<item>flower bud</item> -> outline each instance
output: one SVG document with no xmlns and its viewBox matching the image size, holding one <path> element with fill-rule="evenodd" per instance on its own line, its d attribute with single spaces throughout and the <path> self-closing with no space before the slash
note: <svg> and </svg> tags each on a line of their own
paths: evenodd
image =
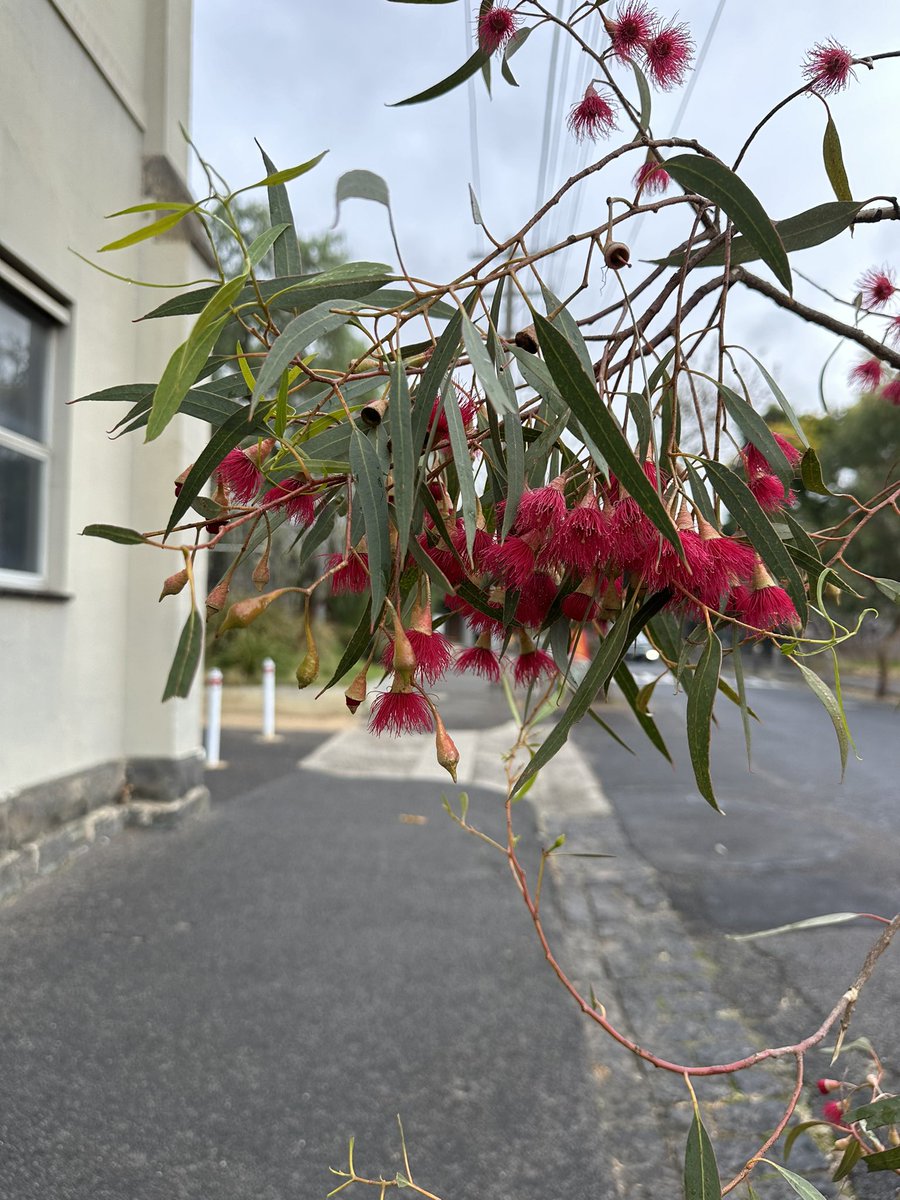
<svg viewBox="0 0 900 1200">
<path fill-rule="evenodd" d="M 231 579 L 231 574 L 229 571 L 207 596 L 206 604 L 207 620 L 223 609 L 227 600 Z"/>
<path fill-rule="evenodd" d="M 252 582 L 260 592 L 268 583 L 270 578 L 269 558 L 271 546 L 271 542 L 267 542 L 266 546 L 257 563 L 252 573 Z"/>
<path fill-rule="evenodd" d="M 459 751 L 448 733 L 440 715 L 435 707 L 433 714 L 436 730 L 436 755 L 438 764 L 449 772 L 455 784 L 457 780 L 457 768 L 460 758 Z"/>
<path fill-rule="evenodd" d="M 186 568 L 182 568 L 181 570 L 168 577 L 164 582 L 159 599 L 160 601 L 167 596 L 179 594 L 188 582 L 188 572 Z"/>
<path fill-rule="evenodd" d="M 842 1085 L 839 1080 L 827 1078 L 821 1078 L 816 1081 L 816 1085 L 820 1093 L 824 1095 L 828 1094 L 833 1091 L 840 1089 Z"/>
<path fill-rule="evenodd" d="M 305 616 L 305 626 L 306 654 L 296 669 L 296 676 L 298 687 L 302 689 L 310 685 L 317 677 L 319 670 L 319 655 L 311 627 L 309 605 L 307 604 Z"/>
<path fill-rule="evenodd" d="M 287 589 L 279 589 L 265 595 L 253 597 L 237 602 L 230 607 L 218 631 L 217 635 L 234 628 L 245 628 L 265 612 L 269 605 Z"/>
<path fill-rule="evenodd" d="M 611 241 L 606 244 L 603 249 L 604 260 L 607 266 L 612 269 L 618 271 L 628 265 L 630 261 L 630 248 L 624 243 L 616 241 Z"/>
<path fill-rule="evenodd" d="M 365 699 L 367 690 L 367 673 L 370 664 L 366 663 L 345 691 L 345 700 L 350 713 L 354 714 Z"/>
</svg>

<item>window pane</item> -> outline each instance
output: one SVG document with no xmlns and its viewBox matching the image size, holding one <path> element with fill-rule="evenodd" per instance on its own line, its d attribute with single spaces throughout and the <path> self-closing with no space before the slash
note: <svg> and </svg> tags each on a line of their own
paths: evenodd
<svg viewBox="0 0 900 1200">
<path fill-rule="evenodd" d="M 40 569 L 39 556 L 39 531 L 40 527 L 42 462 L 0 446 L 0 568 L 38 573 Z"/>
<path fill-rule="evenodd" d="M 44 438 L 45 392 L 51 322 L 36 308 L 3 286 L 0 290 L 0 426 L 38 441 Z"/>
</svg>

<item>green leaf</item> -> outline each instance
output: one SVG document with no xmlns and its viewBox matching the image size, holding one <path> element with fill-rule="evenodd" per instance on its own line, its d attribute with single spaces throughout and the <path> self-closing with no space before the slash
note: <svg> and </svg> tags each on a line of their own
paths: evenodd
<svg viewBox="0 0 900 1200">
<path fill-rule="evenodd" d="M 503 54 L 501 64 L 501 73 L 504 79 L 512 86 L 519 86 L 509 66 L 509 61 L 512 57 L 522 46 L 532 31 L 532 27 L 524 27 L 517 30 L 510 39 Z"/>
<path fill-rule="evenodd" d="M 862 1148 L 859 1142 L 852 1140 L 846 1147 L 839 1164 L 832 1178 L 836 1182 L 840 1181 L 848 1176 L 862 1155 Z"/>
<path fill-rule="evenodd" d="M 228 318 L 227 314 L 202 328 L 196 327 L 182 345 L 172 356 L 155 391 L 147 424 L 146 441 L 150 442 L 160 435 L 178 411 L 182 401 L 209 357 Z"/>
<path fill-rule="evenodd" d="M 732 653 L 731 660 L 733 665 L 737 687 L 737 695 L 741 716 L 748 766 L 748 770 L 752 770 L 752 728 L 750 724 L 750 717 L 751 711 L 747 702 L 745 675 L 738 627 L 732 626 Z"/>
<path fill-rule="evenodd" d="M 850 1113 L 846 1118 L 849 1123 L 864 1121 L 869 1129 L 900 1123 L 900 1096 L 886 1096 L 876 1101 L 861 1106 Z"/>
<path fill-rule="evenodd" d="M 122 249 L 168 232 L 181 222 L 188 214 L 194 212 L 199 205 L 194 204 L 184 208 L 180 208 L 173 212 L 121 238 L 101 247 L 98 252 L 104 252 Z M 153 208 L 170 207 L 166 205 L 160 206 L 154 205 Z"/>
<path fill-rule="evenodd" d="M 828 202 L 774 224 L 785 250 L 789 253 L 821 245 L 837 236 L 849 227 L 864 204 L 856 201 L 850 203 Z M 732 266 L 754 261 L 762 257 L 752 242 L 746 238 L 739 236 L 732 239 L 730 261 Z M 720 246 L 697 263 L 697 267 L 720 267 L 724 265 L 725 256 L 724 246 Z M 684 259 L 683 254 L 675 254 L 664 260 L 653 260 L 667 266 L 680 266 Z"/>
<path fill-rule="evenodd" d="M 734 348 L 740 349 L 750 357 L 764 378 L 778 403 L 795 432 L 804 447 L 809 447 L 809 442 L 805 432 L 794 410 L 781 389 L 761 361 L 743 346 Z"/>
<path fill-rule="evenodd" d="M 900 582 L 886 578 L 880 578 L 876 577 L 873 581 L 881 592 L 896 603 L 900 603 Z"/>
<path fill-rule="evenodd" d="M 740 524 L 753 546 L 777 579 L 784 579 L 789 594 L 797 610 L 802 625 L 806 625 L 807 615 L 806 592 L 800 575 L 787 549 L 747 486 L 734 472 L 714 461 L 703 460 L 708 477 L 734 519 Z"/>
<path fill-rule="evenodd" d="M 506 454 L 507 483 L 504 513 L 500 537 L 505 538 L 512 526 L 525 485 L 525 453 L 522 427 L 518 412 L 506 416 L 503 422 L 503 438 Z"/>
<path fill-rule="evenodd" d="M 834 495 L 824 482 L 821 465 L 814 447 L 808 447 L 803 455 L 800 466 L 802 482 L 807 491 L 822 495 Z"/>
<path fill-rule="evenodd" d="M 773 1161 L 768 1159 L 762 1159 L 775 1168 L 790 1185 L 795 1192 L 805 1200 L 825 1200 L 822 1194 L 811 1184 L 806 1180 Z"/>
<path fill-rule="evenodd" d="M 302 264 L 294 220 L 287 190 L 283 183 L 269 183 L 268 188 L 268 202 L 270 217 L 273 227 L 279 227 L 282 231 L 277 237 L 274 247 L 274 271 L 276 276 L 300 275 L 302 271 Z M 268 176 L 277 175 L 277 168 L 260 145 L 259 147 Z"/>
<path fill-rule="evenodd" d="M 585 715 L 600 690 L 610 679 L 630 642 L 630 617 L 635 603 L 633 597 L 615 623 L 611 626 L 599 647 L 582 681 L 572 696 L 568 705 L 547 737 L 515 781 L 514 794 L 519 793 L 526 784 L 566 743 L 571 727 Z"/>
<path fill-rule="evenodd" d="M 640 466 L 612 414 L 599 396 L 593 377 L 586 374 L 576 354 L 564 336 L 539 314 L 535 313 L 538 338 L 547 365 L 560 393 L 564 396 L 589 435 L 596 441 L 604 457 L 622 484 L 657 528 L 675 548 L 681 558 L 683 550 L 672 520 L 662 500 Z"/>
<path fill-rule="evenodd" d="M 692 154 L 684 154 L 668 158 L 665 163 L 666 171 L 685 189 L 705 197 L 723 209 L 738 231 L 744 235 L 788 292 L 792 292 L 792 276 L 785 247 L 778 232 L 757 198 L 742 180 L 725 165 L 715 160 Z"/>
<path fill-rule="evenodd" d="M 470 78 L 490 62 L 490 56 L 479 48 L 472 55 L 463 65 L 447 77 L 423 91 L 389 106 L 394 107 L 410 105 L 427 101 L 442 95 L 452 90 Z"/>
<path fill-rule="evenodd" d="M 752 407 L 748 402 L 725 384 L 716 382 L 717 389 L 729 414 L 738 426 L 747 440 L 757 448 L 788 491 L 794 471 L 766 422 Z"/>
<path fill-rule="evenodd" d="M 892 1171 L 900 1169 L 900 1145 L 864 1157 L 866 1167 L 868 1172 Z"/>
<path fill-rule="evenodd" d="M 627 664 L 624 660 L 618 666 L 614 674 L 614 678 L 646 736 L 659 752 L 671 763 L 672 759 L 665 742 L 652 716 L 641 708 L 639 701 L 639 688 Z"/>
<path fill-rule="evenodd" d="M 498 413 L 507 413 L 518 410 L 511 403 L 503 386 L 498 378 L 496 370 L 479 332 L 466 314 L 462 312 L 462 340 L 475 373 L 484 388 L 488 400 Z"/>
<path fill-rule="evenodd" d="M 801 1122 L 791 1128 L 785 1138 L 783 1149 L 783 1155 L 785 1162 L 788 1160 L 794 1143 L 801 1134 L 811 1128 L 825 1126 L 829 1123 L 818 1119 Z"/>
<path fill-rule="evenodd" d="M 393 455 L 393 493 L 398 536 L 398 558 L 401 563 L 405 562 L 409 542 L 415 495 L 415 474 L 418 455 L 412 437 L 412 414 L 409 390 L 402 357 L 398 357 L 391 367 L 391 387 L 390 418 Z"/>
<path fill-rule="evenodd" d="M 255 411 L 256 406 L 268 391 L 276 387 L 282 374 L 302 351 L 315 341 L 345 324 L 351 318 L 345 313 L 334 313 L 333 308 L 346 308 L 353 303 L 345 298 L 326 301 L 292 319 L 273 343 L 257 376 L 256 385 L 251 402 L 251 412 Z"/>
<path fill-rule="evenodd" d="M 652 99 L 649 84 L 642 70 L 632 61 L 631 65 L 633 70 L 638 91 L 640 105 L 639 110 L 639 127 L 643 131 L 649 134 Z"/>
<path fill-rule="evenodd" d="M 251 269 L 256 267 L 266 256 L 282 233 L 290 227 L 286 224 L 280 224 L 266 230 L 259 234 L 247 249 L 247 256 Z"/>
<path fill-rule="evenodd" d="M 384 603 L 391 560 L 388 519 L 384 474 L 375 444 L 355 426 L 350 443 L 350 465 L 357 482 L 356 494 L 361 503 L 367 543 L 373 616 L 377 621 Z"/>
<path fill-rule="evenodd" d="M 78 397 L 71 403 L 94 402 L 118 402 L 134 404 L 151 398 L 155 389 L 156 384 L 135 384 L 118 385 Z"/>
<path fill-rule="evenodd" d="M 686 1143 L 684 1166 L 684 1186 L 685 1200 L 721 1200 L 721 1187 L 714 1149 L 695 1106 L 694 1115 Z"/>
<path fill-rule="evenodd" d="M 183 483 L 167 524 L 167 536 L 187 512 L 213 472 L 228 452 L 238 446 L 240 442 L 250 435 L 261 432 L 263 428 L 261 423 L 249 420 L 247 406 L 242 406 L 217 429 L 210 441 L 198 457 Z"/>
<path fill-rule="evenodd" d="M 203 642 L 203 620 L 198 610 L 193 607 L 183 628 L 162 697 L 163 701 L 176 697 L 187 698 L 202 656 Z"/>
<path fill-rule="evenodd" d="M 550 324 L 563 335 L 576 354 L 588 378 L 594 379 L 594 369 L 590 351 L 577 323 L 559 298 L 552 293 L 546 286 L 542 285 L 542 295 Z M 555 313 L 551 321 L 549 316 L 551 312 Z"/>
<path fill-rule="evenodd" d="M 332 676 L 317 695 L 317 699 L 343 677 L 362 658 L 367 654 L 373 639 L 372 628 L 380 616 L 380 610 L 373 623 L 372 618 L 372 603 L 371 598 L 367 602 L 365 610 Z"/>
<path fill-rule="evenodd" d="M 460 490 L 460 505 L 465 528 L 467 551 L 471 555 L 476 530 L 477 500 L 472 461 L 460 408 L 452 386 L 444 396 L 442 402 L 443 411 L 446 419 L 455 468 Z"/>
<path fill-rule="evenodd" d="M 838 201 L 852 203 L 853 199 L 843 159 L 841 144 L 839 134 L 829 111 L 823 142 L 823 159 L 827 176 Z"/>
<path fill-rule="evenodd" d="M 81 535 L 100 538 L 124 545 L 143 544 L 146 539 L 138 532 L 129 528 L 106 524 L 90 524 L 83 529 Z"/>
<path fill-rule="evenodd" d="M 390 197 L 388 185 L 382 177 L 371 171 L 357 169 L 346 172 L 340 176 L 336 184 L 335 199 L 336 204 L 334 226 L 338 223 L 342 201 L 353 198 L 360 198 L 383 204 L 390 212 Z"/>
<path fill-rule="evenodd" d="M 640 458 L 646 459 L 652 443 L 653 423 L 650 405 L 644 393 L 628 393 L 626 398 L 629 411 L 634 420 L 638 435 L 637 451 Z"/>
<path fill-rule="evenodd" d="M 792 656 L 788 656 L 801 673 L 805 681 L 824 706 L 833 724 L 839 745 L 841 768 L 841 779 L 843 780 L 848 756 L 850 740 L 846 719 L 843 708 L 830 688 L 816 673 Z"/>
<path fill-rule="evenodd" d="M 422 375 L 416 393 L 413 411 L 413 444 L 418 455 L 426 442 L 429 421 L 434 401 L 441 391 L 445 377 L 455 362 L 460 342 L 463 310 L 457 310 L 434 346 L 434 350 Z M 464 302 L 463 308 L 467 313 L 471 311 L 477 297 L 477 292 L 473 290 Z"/>
<path fill-rule="evenodd" d="M 709 757 L 713 708 L 718 686 L 722 660 L 722 646 L 716 634 L 710 631 L 701 657 L 695 669 L 687 703 L 687 738 L 691 760 L 698 789 L 703 797 L 716 811 L 721 812 L 715 798 L 710 773 Z"/>
<path fill-rule="evenodd" d="M 232 194 L 235 195 L 264 186 L 268 188 L 275 187 L 282 185 L 308 172 L 321 162 L 329 151 L 325 150 L 313 158 L 295 167 L 273 172 L 255 183 L 242 188 Z"/>
</svg>

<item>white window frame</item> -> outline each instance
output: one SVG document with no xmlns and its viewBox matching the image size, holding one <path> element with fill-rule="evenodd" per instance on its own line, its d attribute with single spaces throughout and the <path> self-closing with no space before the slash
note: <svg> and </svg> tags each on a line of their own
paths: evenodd
<svg viewBox="0 0 900 1200">
<path fill-rule="evenodd" d="M 70 308 L 8 262 L 0 252 L 0 280 L 7 290 L 17 294 L 52 320 L 44 382 L 41 441 L 0 426 L 0 446 L 42 463 L 36 550 L 37 571 L 26 571 L 0 567 L 0 588 L 3 592 L 60 593 L 65 583 L 66 569 L 65 556 L 59 553 L 66 501 L 68 469 L 63 400 L 65 395 L 69 349 Z"/>
</svg>

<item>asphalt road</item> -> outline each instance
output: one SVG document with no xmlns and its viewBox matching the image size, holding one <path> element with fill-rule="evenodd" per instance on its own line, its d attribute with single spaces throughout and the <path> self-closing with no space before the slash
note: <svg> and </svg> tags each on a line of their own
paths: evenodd
<svg viewBox="0 0 900 1200">
<path fill-rule="evenodd" d="M 748 942 L 733 942 L 725 934 L 755 931 L 830 912 L 859 911 L 891 916 L 897 911 L 900 877 L 900 716 L 894 706 L 848 698 L 848 716 L 861 761 L 851 756 L 843 784 L 833 726 L 820 704 L 804 687 L 779 678 L 749 680 L 750 701 L 762 720 L 753 724 L 752 767 L 749 771 L 738 709 L 720 696 L 716 704 L 718 727 L 713 732 L 712 777 L 724 816 L 716 814 L 695 791 L 684 733 L 684 700 L 666 679 L 657 687 L 651 708 L 675 761 L 674 769 L 645 741 L 628 710 L 614 698 L 604 716 L 638 753 L 634 758 L 594 726 L 578 728 L 574 737 L 599 777 L 635 851 L 658 870 L 661 883 L 705 954 L 720 967 L 718 984 L 730 1001 L 779 1045 L 813 1031 L 853 979 L 880 927 L 869 920 Z M 849 1036 L 866 1034 L 897 1071 L 900 1062 L 900 946 L 896 942 L 881 961 L 858 1006 Z M 812 1077 L 826 1073 L 829 1055 L 811 1059 Z"/>
<path fill-rule="evenodd" d="M 338 1182 L 327 1170 L 345 1164 L 348 1137 L 355 1134 L 357 1168 L 391 1175 L 403 1166 L 394 1114 L 402 1114 L 416 1181 L 453 1200 L 527 1200 L 609 1193 L 580 1016 L 550 976 L 499 855 L 457 831 L 440 808 L 437 788 L 413 780 L 343 780 L 294 766 L 317 739 L 308 733 L 262 748 L 247 735 L 227 735 L 222 750 L 233 767 L 209 776 L 215 799 L 212 813 L 174 832 L 128 832 L 4 906 L 0 923 L 0 1198 L 13 1200 L 300 1200 L 323 1196 Z M 473 791 L 472 812 L 499 834 L 498 794 Z"/>
</svg>

